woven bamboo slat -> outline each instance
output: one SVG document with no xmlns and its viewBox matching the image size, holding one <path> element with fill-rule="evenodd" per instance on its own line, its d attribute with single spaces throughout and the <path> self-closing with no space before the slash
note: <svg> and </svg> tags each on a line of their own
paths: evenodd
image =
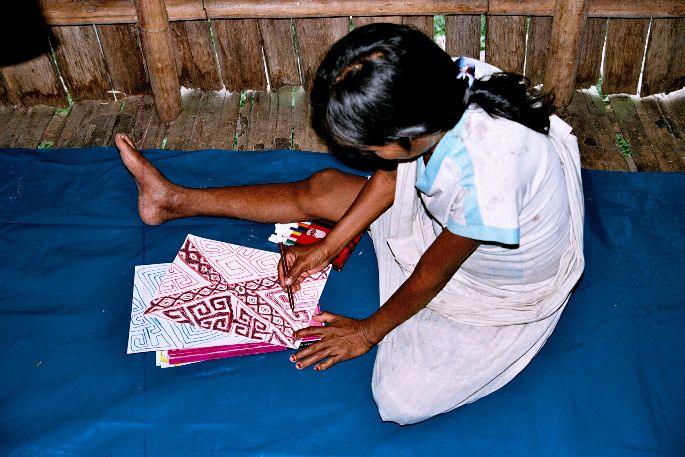
<svg viewBox="0 0 685 457">
<path fill-rule="evenodd" d="M 3 125 L 3 129 L 0 130 L 0 147 L 4 148 L 15 146 L 15 141 L 17 138 L 20 130 L 20 126 L 23 120 L 22 110 L 17 108 L 12 107 L 0 111 L 0 125 Z"/>
<path fill-rule="evenodd" d="M 192 149 L 195 131 L 201 109 L 202 92 L 198 90 L 192 90 L 184 93 L 182 97 L 183 105 L 183 110 L 178 117 L 170 122 L 168 126 L 166 148 L 171 149 Z"/>
<path fill-rule="evenodd" d="M 631 99 L 640 122 L 643 127 L 643 143 L 651 145 L 655 153 L 660 166 L 660 171 L 685 171 L 685 142 L 679 142 L 669 130 L 661 109 L 660 108 L 656 97 L 647 97 L 640 99 Z"/>
<path fill-rule="evenodd" d="M 114 127 L 118 120 L 120 115 L 122 102 L 117 101 L 106 103 L 101 103 L 94 108 L 92 117 L 90 122 L 89 137 L 83 141 L 83 146 L 92 145 L 99 147 L 109 146 L 113 145 L 113 135 Z"/>
<path fill-rule="evenodd" d="M 403 16 L 402 24 L 406 25 L 411 26 L 421 31 L 428 36 L 432 38 L 434 37 L 434 15 L 423 15 L 421 16 Z"/>
<path fill-rule="evenodd" d="M 274 127 L 274 120 L 271 114 L 272 99 L 274 94 L 269 92 L 260 92 L 253 93 L 252 102 L 252 108 L 250 120 L 250 127 L 247 140 L 246 149 L 253 150 L 261 150 L 266 149 L 269 142 L 269 136 Z"/>
<path fill-rule="evenodd" d="M 311 86 L 316 70 L 321 60 L 332 44 L 345 35 L 349 31 L 348 17 L 338 17 L 334 18 L 302 19 L 294 20 L 295 29 L 297 34 L 299 56 L 301 65 L 303 86 L 308 90 Z"/>
<path fill-rule="evenodd" d="M 13 147 L 21 147 L 36 148 L 40 145 L 40 141 L 46 129 L 54 115 L 55 111 L 54 107 L 42 106 L 35 106 L 30 108 L 26 119 L 18 130 L 18 134 Z"/>
<path fill-rule="evenodd" d="M 133 132 L 139 132 L 140 136 L 135 136 L 136 144 L 138 147 L 147 149 L 156 148 L 161 148 L 164 142 L 168 126 L 168 124 L 160 119 L 155 108 L 154 98 L 146 96 L 145 97 L 136 117 L 136 125 Z"/>
<path fill-rule="evenodd" d="M 0 106 L 10 104 L 9 94 L 8 94 L 4 79 L 2 76 L 2 73 L 0 69 Z"/>
<path fill-rule="evenodd" d="M 604 80 L 602 88 L 604 93 L 613 94 L 625 93 L 630 94 L 636 94 L 643 58 L 645 40 L 649 21 L 645 19 L 609 19 L 607 32 L 606 53 L 604 68 Z"/>
<path fill-rule="evenodd" d="M 114 125 L 112 129 L 108 146 L 113 146 L 115 135 L 119 133 L 126 133 L 135 136 L 136 117 L 140 108 L 141 102 L 144 98 L 144 95 L 137 95 L 127 97 L 120 102 L 120 109 L 119 113 L 116 117 Z"/>
<path fill-rule="evenodd" d="M 485 57 L 487 62 L 505 71 L 523 73 L 525 54 L 526 30 L 526 17 L 522 16 L 488 16 L 486 26 L 486 34 Z"/>
<path fill-rule="evenodd" d="M 250 91 L 245 94 L 245 99 L 239 109 L 237 122 L 235 140 L 236 138 L 236 149 L 240 150 L 244 150 L 248 148 L 247 144 L 250 128 L 252 124 L 251 120 L 252 108 L 252 99 L 253 91 Z"/>
<path fill-rule="evenodd" d="M 474 58 L 479 58 L 480 54 L 480 41 L 481 19 L 480 15 L 447 15 L 445 18 L 445 50 L 452 56 L 464 55 Z"/>
<path fill-rule="evenodd" d="M 587 88 L 598 83 L 600 72 L 603 46 L 605 41 L 607 20 L 603 18 L 589 18 L 585 25 L 581 42 L 581 47 L 576 78 L 575 88 Z"/>
<path fill-rule="evenodd" d="M 4 82 L 5 99 L 12 104 L 23 106 L 29 106 L 41 104 L 64 107 L 69 104 L 53 65 L 49 54 L 43 54 L 28 61 L 11 66 L 0 68 L 0 73 Z"/>
<path fill-rule="evenodd" d="M 543 84 L 546 58 L 548 54 L 552 27 L 552 17 L 530 17 L 528 32 L 528 39 L 526 51 L 526 65 L 525 74 L 530 80 L 533 85 Z"/>
<path fill-rule="evenodd" d="M 55 147 L 77 147 L 87 144 L 86 137 L 87 126 L 92 116 L 94 108 L 98 105 L 99 101 L 89 100 L 84 100 L 74 104 L 69 113 L 58 139 L 55 143 Z"/>
<path fill-rule="evenodd" d="M 635 110 L 635 108 L 630 96 L 624 95 L 611 95 L 609 98 L 613 113 L 619 123 L 622 137 L 630 149 L 630 154 L 637 167 L 637 171 L 658 171 L 662 169 L 662 164 L 659 163 L 656 152 L 651 144 L 646 141 L 646 135 L 642 124 Z"/>
<path fill-rule="evenodd" d="M 293 90 L 296 88 L 289 86 L 284 86 L 279 88 L 276 94 L 277 109 L 275 114 L 276 118 L 275 127 L 273 131 L 271 144 L 267 147 L 282 149 L 292 148 L 293 124 Z"/>
<path fill-rule="evenodd" d="M 657 101 L 662 116 L 659 120 L 665 121 L 665 125 L 659 122 L 674 138 L 678 140 L 680 147 L 678 151 L 680 157 L 685 163 L 685 97 L 682 96 L 684 91 L 680 90 L 666 95 L 660 95 L 655 97 Z"/>
<path fill-rule="evenodd" d="M 64 111 L 58 111 L 53 115 L 43 133 L 40 141 L 39 146 L 46 147 L 52 147 L 56 145 L 59 138 L 68 118 L 68 114 Z"/>
<path fill-rule="evenodd" d="M 285 86 L 296 86 L 301 84 L 299 70 L 297 64 L 297 57 L 294 46 L 293 39 L 293 27 L 291 19 L 260 19 L 258 22 L 260 31 L 263 41 L 265 58 L 270 81 L 271 87 L 278 88 Z"/>
<path fill-rule="evenodd" d="M 586 128 L 591 131 L 597 146 L 602 153 L 601 158 L 605 163 L 605 169 L 609 170 L 628 171 L 637 171 L 635 164 L 631 157 L 623 155 L 621 149 L 618 147 L 616 135 L 621 133 L 620 127 L 613 113 L 613 110 L 607 109 L 605 102 L 596 95 L 586 90 L 582 90 L 576 93 L 581 95 L 585 101 L 587 111 L 581 117 L 587 126 Z M 584 154 L 582 144 L 581 147 L 581 158 Z"/>
<path fill-rule="evenodd" d="M 610 169 L 606 158 L 619 154 L 618 150 L 611 140 L 606 141 L 602 141 L 598 135 L 605 132 L 598 132 L 597 126 L 594 117 L 590 114 L 585 97 L 581 92 L 577 92 L 571 103 L 567 108 L 567 115 L 566 120 L 573 125 L 574 133 L 578 140 L 579 148 L 581 152 L 581 166 L 585 168 L 601 170 L 606 170 Z M 625 169 L 625 163 L 623 163 L 621 169 Z M 601 135 L 607 138 L 608 135 Z"/>
<path fill-rule="evenodd" d="M 223 81 L 226 88 L 231 91 L 239 91 L 245 89 L 265 90 L 267 86 L 267 82 L 262 57 L 262 41 L 257 20 L 251 19 L 243 20 L 224 20 L 212 21 L 212 25 L 216 38 L 217 48 Z"/>
<path fill-rule="evenodd" d="M 187 21 L 170 23 L 171 33 L 174 44 L 176 62 L 180 85 L 190 89 L 213 90 L 218 90 L 222 88 L 222 83 L 214 54 L 210 33 L 209 22 L 205 20 L 199 21 Z"/>
<path fill-rule="evenodd" d="M 326 152 L 326 147 L 311 129 L 310 108 L 302 87 L 284 87 L 275 92 L 249 92 L 245 105 L 240 108 L 238 93 L 206 91 L 186 91 L 184 114 L 173 122 L 161 122 L 156 115 L 152 96 L 131 96 L 119 102 L 77 101 L 69 113 L 42 106 L 27 108 L 0 108 L 0 123 L 7 128 L 0 130 L 0 147 L 76 147 L 112 145 L 115 133 L 122 132 L 130 133 L 138 145 L 145 148 L 159 148 L 200 149 L 214 147 L 233 150 L 237 132 L 239 141 L 237 149 L 290 148 Z M 573 127 L 579 143 L 583 168 L 632 171 L 685 171 L 685 90 L 644 98 L 622 95 L 610 96 L 606 102 L 593 90 L 581 90 L 576 92 L 571 104 L 560 113 Z M 616 141 L 621 140 L 622 148 Z"/>
<path fill-rule="evenodd" d="M 195 149 L 233 149 L 236 130 L 236 122 L 238 114 L 240 93 L 210 92 L 207 103 L 208 107 L 205 114 L 202 119 L 202 127 L 200 132 L 193 147 Z"/>
<path fill-rule="evenodd" d="M 130 24 L 116 24 L 114 25 L 98 25 L 97 30 L 100 43 L 114 91 L 115 90 L 129 95 L 134 94 L 152 93 L 145 67 L 137 26 Z"/>
<path fill-rule="evenodd" d="M 308 151 L 317 151 L 324 152 L 328 150 L 327 146 L 315 133 L 312 127 L 311 120 L 311 106 L 308 102 L 304 89 L 300 87 L 295 91 L 293 111 L 293 148 Z"/>
<path fill-rule="evenodd" d="M 653 19 L 651 24 L 650 37 L 645 60 L 641 91 L 641 95 L 647 95 L 676 90 L 685 86 L 685 18 L 677 19 Z"/>
<path fill-rule="evenodd" d="M 57 62 L 68 90 L 74 100 L 99 99 L 106 99 L 111 88 L 104 58 L 101 51 L 96 32 L 93 26 L 64 26 L 62 27 L 54 27 L 52 31 L 56 39 L 55 50 Z"/>
</svg>

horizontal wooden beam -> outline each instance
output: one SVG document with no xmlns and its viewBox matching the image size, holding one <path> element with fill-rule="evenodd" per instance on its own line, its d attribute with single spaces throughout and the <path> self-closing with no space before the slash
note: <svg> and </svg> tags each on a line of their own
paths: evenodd
<svg viewBox="0 0 685 457">
<path fill-rule="evenodd" d="M 44 18 L 47 24 L 55 26 L 66 25 L 70 25 L 136 23 L 137 17 L 133 0 L 108 0 L 96 2 L 76 2 L 65 0 L 38 0 Z"/>
<path fill-rule="evenodd" d="M 391 16 L 448 14 L 479 14 L 487 11 L 487 0 L 354 0 L 267 0 L 206 0 L 205 5 L 209 17 L 248 17 L 252 16 L 265 17 L 280 17 L 284 18 L 358 16 Z"/>
<path fill-rule="evenodd" d="M 516 0 L 326 0 L 203 0 L 165 0 L 170 21 L 206 19 L 335 17 L 340 16 L 380 16 L 450 14 L 478 14 L 552 16 L 554 12 L 555 0 L 524 1 Z M 136 12 L 133 0 L 97 0 L 85 1 L 63 0 L 38 0 L 45 19 L 49 25 L 70 25 L 136 23 Z M 588 17 L 642 18 L 657 17 L 685 17 L 685 1 L 679 0 L 589 0 Z"/>
<path fill-rule="evenodd" d="M 653 0 L 649 1 L 639 0 L 589 0 L 588 17 L 643 18 L 681 17 L 685 16 L 685 2 L 681 0 Z M 543 16 L 553 16 L 555 9 L 555 0 L 523 1 L 517 0 L 490 0 L 487 14 L 496 15 L 520 15 Z"/>
</svg>

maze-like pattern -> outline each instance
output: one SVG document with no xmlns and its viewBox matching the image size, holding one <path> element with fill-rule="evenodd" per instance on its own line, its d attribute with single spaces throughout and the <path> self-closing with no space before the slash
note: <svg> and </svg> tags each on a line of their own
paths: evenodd
<svg viewBox="0 0 685 457">
<path fill-rule="evenodd" d="M 179 324 L 153 315 L 144 313 L 150 302 L 165 278 L 167 272 L 172 264 L 138 265 L 135 271 L 131 318 L 127 353 L 134 353 L 158 350 L 179 349 L 237 344 L 252 343 L 250 339 L 219 331 L 209 330 L 188 324 Z"/>
<path fill-rule="evenodd" d="M 259 341 L 282 345 L 293 346 L 291 339 L 296 330 L 309 324 L 328 276 L 328 268 L 302 282 L 302 290 L 295 295 L 297 306 L 294 313 L 290 308 L 286 295 L 277 282 L 276 269 L 279 258 L 278 254 L 205 239 L 189 235 L 174 262 L 176 276 L 179 271 L 191 272 L 189 279 L 168 283 L 178 285 L 177 289 L 168 288 L 154 296 L 145 314 L 153 314 L 178 323 L 192 325 L 209 330 L 224 332 Z M 194 281 L 198 285 L 194 288 L 184 286 Z"/>
<path fill-rule="evenodd" d="M 198 287 L 202 284 L 207 285 L 207 281 L 200 277 L 198 277 L 182 265 L 169 264 L 169 268 L 158 287 L 158 293 L 164 293 L 179 292 L 191 290 Z"/>
</svg>

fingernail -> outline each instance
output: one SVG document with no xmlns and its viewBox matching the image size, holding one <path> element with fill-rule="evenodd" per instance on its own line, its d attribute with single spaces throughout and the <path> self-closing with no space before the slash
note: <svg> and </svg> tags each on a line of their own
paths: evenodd
<svg viewBox="0 0 685 457">
<path fill-rule="evenodd" d="M 298 370 L 301 369 L 302 369 L 302 364 L 298 362 L 299 363 L 295 363 L 297 364 L 295 365 Z"/>
<path fill-rule="evenodd" d="M 297 361 L 296 360 L 296 357 L 293 355 L 290 356 L 290 361 L 293 362 Z"/>
<path fill-rule="evenodd" d="M 317 365 L 314 369 L 316 370 L 314 371 L 320 371 L 320 367 L 318 366 Z"/>
<path fill-rule="evenodd" d="M 286 286 L 288 286 L 292 285 L 293 282 L 291 278 L 286 278 L 285 281 Z"/>
</svg>

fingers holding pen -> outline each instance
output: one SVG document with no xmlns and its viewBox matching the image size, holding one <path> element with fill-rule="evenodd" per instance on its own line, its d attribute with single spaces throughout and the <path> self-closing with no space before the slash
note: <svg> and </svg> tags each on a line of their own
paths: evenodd
<svg viewBox="0 0 685 457">
<path fill-rule="evenodd" d="M 290 287 L 290 292 L 295 293 L 301 289 L 301 283 L 304 279 L 303 275 L 297 274 L 297 276 L 293 275 L 292 270 L 292 266 L 296 263 L 297 259 L 294 253 L 287 247 L 280 242 L 279 247 L 281 256 L 277 265 L 278 281 L 282 289 L 285 291 Z M 297 278 L 294 281 L 293 278 Z"/>
<path fill-rule="evenodd" d="M 291 280 L 290 277 L 290 267 L 293 262 L 288 260 L 288 248 L 282 243 L 278 243 L 279 248 L 280 258 L 277 266 L 278 272 L 278 277 L 279 283 L 283 289 L 290 285 Z"/>
<path fill-rule="evenodd" d="M 301 283 L 312 274 L 325 268 L 329 262 L 324 252 L 316 245 L 309 245 L 301 246 L 296 245 L 292 246 L 282 246 L 282 259 L 279 263 L 278 270 L 279 283 L 284 290 L 291 285 L 293 293 L 299 291 L 301 287 Z"/>
</svg>

